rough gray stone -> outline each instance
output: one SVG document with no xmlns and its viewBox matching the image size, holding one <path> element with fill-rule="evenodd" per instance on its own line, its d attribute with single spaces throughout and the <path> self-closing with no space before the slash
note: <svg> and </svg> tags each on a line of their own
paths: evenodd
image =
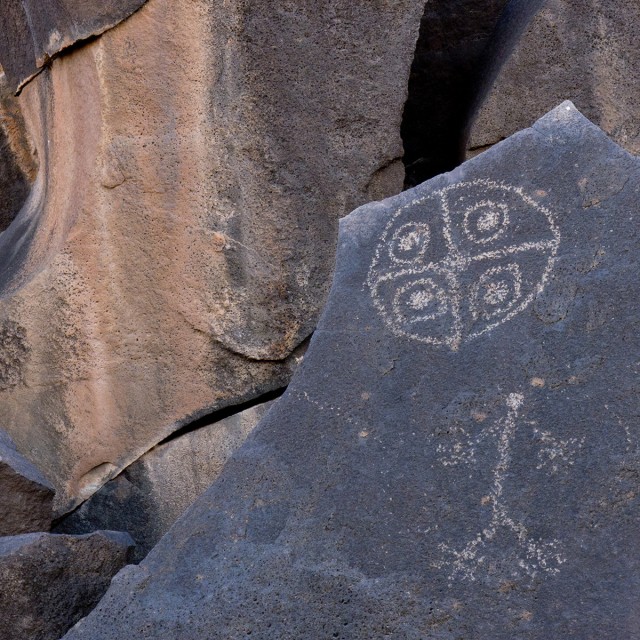
<svg viewBox="0 0 640 640">
<path fill-rule="evenodd" d="M 105 531 L 78 537 L 38 533 L 0 538 L 0 618 L 2 622 L 0 637 L 4 640 L 57 640 L 76 622 L 93 608 L 108 587 L 113 575 L 126 564 L 128 552 L 133 543 L 128 534 Z"/>
<path fill-rule="evenodd" d="M 0 429 L 0 536 L 8 536 L 39 531 L 50 531 L 53 516 L 52 507 L 55 492 L 51 485 L 35 466 L 21 455 L 8 435 Z"/>
<path fill-rule="evenodd" d="M 619 144 L 634 154 L 640 154 L 640 102 L 637 98 L 637 88 L 640 84 L 640 49 L 637 44 L 640 21 L 640 4 L 635 0 L 610 0 L 606 2 L 585 2 L 581 0 L 548 0 L 533 20 L 504 67 L 474 125 L 469 146 L 473 153 L 497 142 L 528 126 L 560 101 L 570 99 L 592 121 L 599 126 Z"/>
<path fill-rule="evenodd" d="M 191 640 L 234 638 L 400 638 L 407 640 L 597 638 L 639 638 L 637 607 L 640 596 L 640 453 L 638 447 L 640 320 L 640 164 L 566 102 L 530 128 L 458 168 L 400 196 L 361 208 L 342 221 L 336 273 L 329 301 L 304 361 L 287 392 L 228 463 L 220 477 L 139 566 L 120 573 L 95 611 L 68 634 L 67 640 L 109 640 L 125 637 Z"/>
<path fill-rule="evenodd" d="M 266 402 L 174 438 L 154 448 L 103 487 L 87 501 L 57 524 L 54 530 L 58 533 L 81 534 L 103 529 L 127 531 L 134 539 L 136 547 L 131 558 L 134 563 L 142 560 L 174 523 L 199 496 L 216 480 L 229 457 L 245 440 L 274 402 Z"/>
<path fill-rule="evenodd" d="M 0 61 L 14 91 L 19 90 L 54 57 L 77 42 L 101 34 L 124 20 L 144 4 L 147 0 L 46 0 L 4 0 L 0 9 Z"/>
</svg>

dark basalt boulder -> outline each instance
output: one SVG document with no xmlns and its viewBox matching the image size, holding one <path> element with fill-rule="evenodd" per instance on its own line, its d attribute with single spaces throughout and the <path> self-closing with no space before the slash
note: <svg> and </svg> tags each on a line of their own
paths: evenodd
<svg viewBox="0 0 640 640">
<path fill-rule="evenodd" d="M 0 536 L 10 536 L 39 531 L 49 531 L 53 517 L 53 502 L 55 491 L 51 485 L 38 469 L 18 452 L 13 442 L 7 434 L 0 429 Z M 0 342 L 4 342 L 7 337 L 0 332 Z M 0 377 L 2 374 L 3 364 L 0 360 Z"/>
<path fill-rule="evenodd" d="M 128 534 L 104 531 L 85 536 L 71 536 L 36 533 L 0 538 L 0 617 L 2 621 L 0 636 L 3 640 L 56 640 L 76 622 L 93 608 L 108 587 L 113 575 L 125 565 L 133 542 Z"/>
<path fill-rule="evenodd" d="M 472 154 L 509 136 L 532 123 L 560 101 L 570 99 L 583 114 L 600 127 L 617 143 L 635 155 L 640 154 L 640 103 L 637 98 L 637 88 L 640 83 L 640 50 L 637 45 L 640 20 L 640 3 L 634 0 L 609 0 L 605 3 L 596 2 L 586 3 L 582 0 L 546 0 L 542 9 L 530 23 L 498 75 L 474 124 L 468 148 Z"/>
<path fill-rule="evenodd" d="M 115 26 L 145 4 L 146 0 L 45 0 L 3 0 L 0 10 L 0 62 L 13 89 L 17 92 L 56 55 L 78 42 L 100 34 Z"/>
<path fill-rule="evenodd" d="M 140 565 L 121 572 L 97 608 L 65 637 L 69 640 L 113 640 L 125 637 L 184 640 L 322 638 L 460 639 L 638 638 L 640 634 L 639 450 L 638 446 L 640 323 L 640 164 L 566 102 L 531 127 L 456 169 L 399 196 L 360 208 L 342 221 L 336 273 L 331 295 L 306 357 L 289 388 L 215 482 Z"/>
</svg>

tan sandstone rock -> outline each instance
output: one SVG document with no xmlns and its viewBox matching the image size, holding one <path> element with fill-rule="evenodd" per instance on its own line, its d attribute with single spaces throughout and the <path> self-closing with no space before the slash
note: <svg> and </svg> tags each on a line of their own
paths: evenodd
<svg viewBox="0 0 640 640">
<path fill-rule="evenodd" d="M 91 42 L 59 56 L 21 91 L 20 105 L 36 148 L 40 169 L 25 206 L 0 239 L 0 419 L 21 452 L 37 464 L 56 487 L 57 513 L 68 511 L 177 428 L 207 412 L 243 401 L 286 384 L 300 355 L 295 350 L 311 332 L 327 291 L 333 264 L 338 218 L 364 202 L 399 191 L 403 181 L 400 125 L 410 67 L 424 2 L 233 0 L 151 0 L 128 19 Z"/>
<path fill-rule="evenodd" d="M 470 150 L 481 150 L 530 125 L 562 100 L 570 99 L 585 115 L 630 152 L 640 155 L 640 103 L 637 96 L 640 79 L 640 50 L 637 45 L 640 26 L 640 4 L 635 0 L 612 0 L 605 2 L 578 0 L 549 0 L 535 18 L 502 71 L 474 126 L 469 146 Z"/>
</svg>

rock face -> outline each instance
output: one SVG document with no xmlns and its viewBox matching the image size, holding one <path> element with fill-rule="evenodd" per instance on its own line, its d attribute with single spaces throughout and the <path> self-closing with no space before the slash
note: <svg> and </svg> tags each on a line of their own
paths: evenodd
<svg viewBox="0 0 640 640">
<path fill-rule="evenodd" d="M 208 0 L 151 0 L 127 20 L 92 41 L 61 56 L 23 88 L 19 102 L 38 153 L 40 171 L 25 206 L 0 239 L 0 335 L 7 335 L 0 349 L 0 387 L 0 420 L 21 450 L 37 463 L 56 486 L 56 513 L 67 512 L 176 429 L 206 413 L 246 401 L 287 384 L 299 356 L 295 349 L 311 334 L 327 293 L 334 261 L 338 219 L 359 204 L 400 191 L 403 177 L 399 128 L 424 0 L 403 0 L 373 5 L 367 0 L 212 2 Z"/>
<path fill-rule="evenodd" d="M 0 538 L 0 615 L 2 619 L 1 637 L 5 640 L 57 640 L 76 622 L 93 608 L 109 585 L 112 576 L 124 566 L 133 541 L 127 534 L 112 532 L 98 532 L 88 536 L 74 537 L 42 533 Z"/>
<path fill-rule="evenodd" d="M 100 34 L 116 25 L 142 6 L 146 0 L 48 0 L 44 2 L 37 0 L 4 0 L 0 14 L 0 56 L 13 90 L 17 91 L 36 74 L 54 57 L 77 42 Z"/>
<path fill-rule="evenodd" d="M 37 172 L 37 167 L 28 141 L 26 137 L 25 125 L 16 100 L 12 94 L 6 79 L 0 67 L 0 233 L 6 229 L 16 216 L 26 199 Z"/>
<path fill-rule="evenodd" d="M 618 147 L 567 102 L 530 128 L 457 169 L 400 196 L 359 209 L 341 223 L 337 270 L 329 301 L 304 361 L 287 392 L 228 463 L 220 477 L 139 566 L 120 572 L 98 607 L 66 636 L 67 640 L 108 640 L 125 637 L 198 639 L 231 638 L 436 638 L 547 639 L 551 637 L 638 637 L 639 557 L 638 356 L 640 349 L 640 237 L 638 233 L 640 162 Z"/>
<path fill-rule="evenodd" d="M 52 487 L 35 466 L 18 453 L 14 444 L 5 432 L 0 430 L 0 536 L 8 536 L 39 531 L 49 531 L 53 517 L 52 511 L 54 495 L 54 491 Z"/>
<path fill-rule="evenodd" d="M 79 534 L 105 529 L 128 531 L 137 545 L 130 559 L 135 562 L 142 560 L 181 515 L 219 476 L 225 463 L 236 449 L 242 444 L 273 403 L 266 402 L 183 435 L 155 447 L 103 487 L 75 511 L 58 523 L 55 529 L 56 533 Z"/>
<path fill-rule="evenodd" d="M 636 89 L 640 83 L 640 51 L 637 45 L 640 4 L 632 0 L 614 0 L 604 3 L 584 2 L 580 0 L 547 0 L 504 67 L 474 126 L 470 143 L 470 149 L 480 149 L 493 144 L 528 126 L 561 100 L 571 99 L 580 110 L 618 143 L 634 154 L 640 154 L 640 108 Z"/>
<path fill-rule="evenodd" d="M 402 134 L 405 150 L 406 186 L 412 187 L 436 175 L 452 169 L 464 161 L 471 123 L 479 104 L 484 100 L 494 78 L 533 16 L 545 0 L 430 0 L 426 4 L 409 83 L 409 97 L 405 108 L 402 126 Z"/>
</svg>

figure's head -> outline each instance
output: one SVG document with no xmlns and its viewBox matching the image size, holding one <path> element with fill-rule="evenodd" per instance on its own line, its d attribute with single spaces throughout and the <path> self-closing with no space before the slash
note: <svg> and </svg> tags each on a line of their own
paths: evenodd
<svg viewBox="0 0 640 640">
<path fill-rule="evenodd" d="M 368 281 L 375 306 L 394 333 L 425 343 L 458 349 L 460 344 L 492 330 L 524 310 L 543 287 L 553 264 L 561 238 L 552 213 L 515 187 L 486 180 L 475 180 L 451 185 L 426 198 L 418 199 L 398 210 L 385 229 L 369 272 Z"/>
</svg>

